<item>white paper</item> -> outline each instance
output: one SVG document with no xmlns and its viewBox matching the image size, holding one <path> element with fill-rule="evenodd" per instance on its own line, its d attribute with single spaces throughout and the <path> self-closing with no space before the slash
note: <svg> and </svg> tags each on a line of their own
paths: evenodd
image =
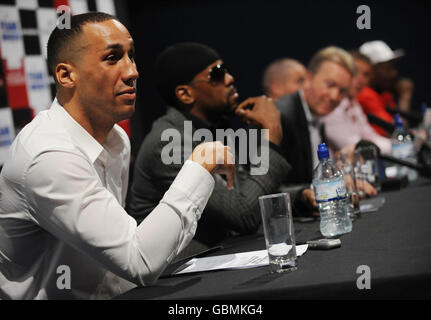
<svg viewBox="0 0 431 320">
<path fill-rule="evenodd" d="M 3 165 L 7 158 L 10 147 L 15 137 L 15 133 L 13 120 L 12 115 L 12 110 L 9 108 L 0 108 L 0 166 Z"/>
<path fill-rule="evenodd" d="M 269 265 L 269 262 L 267 250 L 259 250 L 261 251 L 256 251 L 210 257 L 200 258 L 195 258 L 189 261 L 176 270 L 173 274 L 183 274 L 187 273 L 208 271 L 224 269 L 244 269 L 265 266 Z M 298 257 L 304 254 L 308 248 L 308 244 L 296 246 L 296 252 Z"/>
</svg>

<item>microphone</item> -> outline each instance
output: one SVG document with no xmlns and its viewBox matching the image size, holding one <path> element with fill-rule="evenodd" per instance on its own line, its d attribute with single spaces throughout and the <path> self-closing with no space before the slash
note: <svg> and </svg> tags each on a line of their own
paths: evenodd
<svg viewBox="0 0 431 320">
<path fill-rule="evenodd" d="M 384 120 L 372 114 L 367 114 L 367 118 L 369 123 L 377 125 L 387 131 L 391 136 L 395 130 L 395 124 L 392 123 Z M 414 133 L 410 130 L 407 129 L 408 133 L 412 136 L 413 140 L 415 137 Z"/>
<path fill-rule="evenodd" d="M 420 163 L 416 164 L 409 161 L 397 158 L 386 154 L 382 154 L 380 149 L 377 145 L 370 141 L 366 140 L 361 140 L 356 144 L 355 149 L 362 147 L 374 147 L 377 151 L 377 155 L 379 159 L 383 160 L 414 169 L 418 171 L 420 175 L 427 177 L 431 177 L 431 150 L 427 147 L 423 145 L 419 153 L 419 157 Z"/>
<path fill-rule="evenodd" d="M 399 114 L 404 118 L 411 123 L 412 123 L 415 125 L 419 124 L 423 119 L 423 115 L 419 113 L 409 112 L 403 111 L 399 109 L 394 109 L 389 107 L 385 107 L 386 111 L 392 115 Z"/>
<path fill-rule="evenodd" d="M 367 114 L 367 118 L 369 123 L 374 124 L 382 128 L 383 129 L 391 135 L 392 135 L 395 129 L 395 125 L 392 123 L 386 121 L 372 114 Z"/>
</svg>

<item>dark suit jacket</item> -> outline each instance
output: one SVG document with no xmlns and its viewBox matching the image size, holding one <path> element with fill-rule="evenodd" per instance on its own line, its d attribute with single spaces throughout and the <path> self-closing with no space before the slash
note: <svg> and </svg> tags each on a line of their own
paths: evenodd
<svg viewBox="0 0 431 320">
<path fill-rule="evenodd" d="M 310 136 L 307 119 L 303 108 L 299 92 L 282 97 L 274 103 L 281 112 L 283 132 L 283 139 L 281 147 L 287 160 L 292 167 L 287 180 L 288 184 L 310 184 L 312 181 L 312 173 L 314 168 L 312 166 L 312 153 Z M 321 135 L 324 142 L 324 130 L 322 127 Z"/>
<path fill-rule="evenodd" d="M 256 232 L 261 222 L 261 215 L 258 200 L 259 196 L 278 192 L 281 182 L 287 178 L 290 166 L 284 157 L 276 151 L 269 147 L 269 170 L 266 175 L 254 176 L 240 166 L 237 166 L 235 189 L 228 191 L 224 179 L 219 175 L 215 175 L 215 188 L 200 219 L 194 240 L 209 246 L 213 246 L 225 239 L 233 232 L 237 234 L 248 234 Z M 151 132 L 146 136 L 138 154 L 135 163 L 130 206 L 131 214 L 139 221 L 146 217 L 158 204 L 182 167 L 182 164 L 165 165 L 161 160 L 161 151 L 168 142 L 162 141 L 161 136 L 162 132 L 167 129 L 177 129 L 181 134 L 181 144 L 174 147 L 182 149 L 182 145 L 190 143 L 195 148 L 200 142 L 193 142 L 191 135 L 184 135 L 184 122 L 188 120 L 181 112 L 173 108 L 169 108 L 167 114 L 154 122 Z M 185 154 L 186 160 L 190 154 Z M 193 132 L 197 129 L 193 125 Z"/>
</svg>

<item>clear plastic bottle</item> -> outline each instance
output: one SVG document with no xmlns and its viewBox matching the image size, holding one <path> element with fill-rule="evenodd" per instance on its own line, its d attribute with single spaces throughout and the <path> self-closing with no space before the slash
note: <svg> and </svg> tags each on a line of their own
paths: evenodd
<svg viewBox="0 0 431 320">
<path fill-rule="evenodd" d="M 424 129 L 426 137 L 425 140 L 426 142 L 427 140 L 428 144 L 431 144 L 431 108 L 429 108 L 424 102 L 422 105 L 423 118 L 422 127 Z"/>
<path fill-rule="evenodd" d="M 413 140 L 411 135 L 404 129 L 402 120 L 399 114 L 396 114 L 394 118 L 396 128 L 392 136 L 392 155 L 397 158 L 405 160 L 415 164 L 417 163 Z M 407 175 L 409 180 L 413 181 L 417 179 L 418 175 L 417 171 L 404 166 L 397 165 L 397 177 L 401 177 Z"/>
<path fill-rule="evenodd" d="M 352 228 L 352 222 L 348 215 L 347 196 L 345 182 L 342 172 L 335 166 L 329 156 L 329 152 L 325 144 L 320 144 L 318 148 L 319 165 L 315 169 L 313 173 L 313 187 L 315 194 L 316 200 L 320 214 L 320 230 L 323 236 L 328 237 L 333 237 L 342 234 L 351 232 Z"/>
<path fill-rule="evenodd" d="M 429 127 L 429 129 L 431 129 L 430 125 L 431 125 L 430 119 L 431 113 L 427 111 L 427 106 L 424 102 L 421 106 L 422 121 L 416 129 L 415 135 L 414 138 L 414 145 L 415 151 L 417 154 L 420 150 L 423 144 L 427 141 L 428 137 L 427 131 Z M 431 109 L 428 110 L 431 111 Z M 428 117 L 427 115 L 428 112 Z"/>
</svg>

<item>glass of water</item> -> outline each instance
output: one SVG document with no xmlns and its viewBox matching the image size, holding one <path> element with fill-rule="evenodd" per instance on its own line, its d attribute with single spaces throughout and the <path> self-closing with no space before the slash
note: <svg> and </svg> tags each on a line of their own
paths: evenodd
<svg viewBox="0 0 431 320">
<path fill-rule="evenodd" d="M 356 168 L 359 173 L 359 178 L 366 182 L 370 184 L 375 188 L 378 193 L 381 191 L 381 181 L 379 173 L 379 164 L 377 154 L 377 148 L 371 146 L 356 148 L 355 154 L 356 164 Z"/>
<path fill-rule="evenodd" d="M 279 273 L 292 271 L 297 269 L 297 261 L 295 239 L 290 199 L 289 194 L 285 193 L 269 195 L 259 197 L 259 202 L 262 216 L 262 220 L 271 273 Z"/>
<path fill-rule="evenodd" d="M 357 187 L 357 181 L 355 173 L 355 164 L 353 156 L 347 153 L 341 152 L 337 156 L 336 162 L 337 168 L 343 172 L 346 187 L 348 208 L 348 214 L 352 221 L 354 221 L 360 218 L 359 194 Z"/>
</svg>

